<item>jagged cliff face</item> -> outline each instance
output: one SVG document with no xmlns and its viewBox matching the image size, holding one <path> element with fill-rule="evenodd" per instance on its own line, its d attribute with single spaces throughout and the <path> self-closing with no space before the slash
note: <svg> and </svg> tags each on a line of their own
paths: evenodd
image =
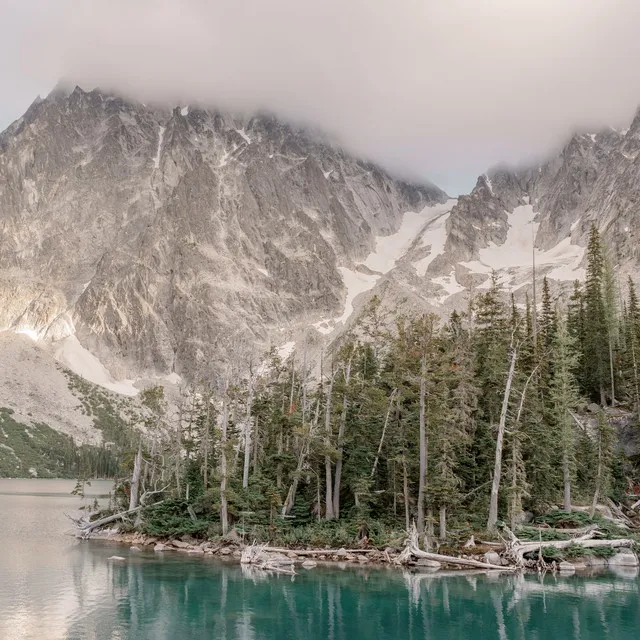
<svg viewBox="0 0 640 640">
<path fill-rule="evenodd" d="M 319 346 L 337 337 L 357 317 L 360 306 L 375 293 L 389 309 L 430 309 L 443 315 L 467 305 L 471 293 L 488 288 L 492 270 L 521 303 L 530 288 L 534 253 L 539 278 L 546 275 L 558 289 L 584 276 L 584 252 L 591 223 L 600 229 L 621 275 L 637 278 L 640 247 L 640 114 L 626 132 L 609 131 L 574 136 L 558 155 L 539 166 L 519 171 L 497 169 L 480 176 L 472 193 L 453 201 L 433 185 L 413 186 L 393 179 L 378 168 L 356 159 L 317 138 L 268 117 L 242 118 L 203 109 L 148 106 L 77 88 L 72 93 L 57 91 L 35 104 L 0 136 L 0 330 L 26 333 L 76 372 L 116 392 L 135 394 L 145 378 L 195 381 L 215 373 L 215 365 L 237 354 L 274 345 L 287 353 L 304 340 Z"/>
<path fill-rule="evenodd" d="M 76 89 L 70 93 L 57 90 L 46 99 L 38 101 L 0 136 L 0 328 L 23 332 L 52 346 L 63 362 L 82 365 L 96 356 L 109 375 L 117 379 L 177 373 L 191 379 L 209 372 L 210 365 L 241 340 L 260 348 L 283 343 L 296 327 L 343 314 L 347 295 L 344 270 L 365 259 L 375 249 L 376 237 L 390 235 L 400 228 L 405 213 L 446 201 L 445 193 L 430 185 L 415 187 L 393 179 L 381 171 L 270 117 L 241 118 L 197 108 L 166 109 L 129 102 L 95 91 Z"/>
<path fill-rule="evenodd" d="M 628 275 L 638 281 L 640 254 L 640 111 L 629 129 L 621 133 L 611 129 L 595 134 L 575 134 L 559 154 L 546 163 L 524 170 L 495 169 L 479 177 L 476 186 L 468 196 L 462 196 L 451 210 L 423 231 L 421 240 L 417 241 L 378 286 L 377 292 L 389 306 L 405 305 L 431 309 L 441 313 L 465 306 L 471 292 L 488 288 L 493 269 L 507 291 L 512 292 L 521 304 L 532 283 L 534 252 L 538 279 L 546 275 L 556 290 L 567 288 L 572 280 L 585 278 L 585 250 L 591 224 L 600 230 L 622 282 Z M 436 245 L 436 256 L 432 252 L 424 259 L 424 245 Z"/>
</svg>

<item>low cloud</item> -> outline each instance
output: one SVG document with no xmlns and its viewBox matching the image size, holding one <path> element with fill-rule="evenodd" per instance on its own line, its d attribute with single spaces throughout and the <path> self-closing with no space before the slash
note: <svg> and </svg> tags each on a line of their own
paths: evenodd
<svg viewBox="0 0 640 640">
<path fill-rule="evenodd" d="M 414 178 L 428 177 L 453 192 L 471 186 L 474 176 L 498 162 L 525 163 L 550 152 L 574 130 L 626 125 L 640 102 L 640 37 L 640 3 L 634 0 L 322 0 L 56 0 L 0 0 L 5 37 L 0 46 L 0 75 L 5 95 L 5 111 L 26 100 L 25 93 L 52 86 L 62 75 L 84 86 L 119 90 L 140 99 L 210 104 L 240 110 L 268 109 L 294 121 L 314 125 L 337 137 L 350 149 L 375 160 L 395 172 Z"/>
</svg>

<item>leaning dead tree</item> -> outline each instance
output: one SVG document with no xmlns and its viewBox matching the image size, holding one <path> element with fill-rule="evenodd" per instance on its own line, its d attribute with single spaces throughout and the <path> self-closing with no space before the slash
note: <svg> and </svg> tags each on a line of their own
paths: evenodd
<svg viewBox="0 0 640 640">
<path fill-rule="evenodd" d="M 164 492 L 169 486 L 164 487 L 164 488 L 152 491 L 145 491 L 140 497 L 138 505 L 132 508 L 92 521 L 85 518 L 75 518 L 66 514 L 69 519 L 73 522 L 76 528 L 76 537 L 87 538 L 95 531 L 104 527 L 109 524 L 122 520 L 128 520 L 130 516 L 138 513 L 146 506 L 147 500 L 152 496 Z M 163 501 L 161 501 L 154 504 L 159 504 Z"/>
</svg>

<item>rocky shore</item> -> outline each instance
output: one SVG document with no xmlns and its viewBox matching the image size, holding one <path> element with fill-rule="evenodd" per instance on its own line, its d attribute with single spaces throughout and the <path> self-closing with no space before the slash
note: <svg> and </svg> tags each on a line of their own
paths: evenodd
<svg viewBox="0 0 640 640">
<path fill-rule="evenodd" d="M 310 570 L 320 562 L 335 562 L 356 565 L 408 567 L 418 570 L 434 572 L 443 568 L 460 569 L 457 559 L 466 559 L 486 563 L 488 568 L 503 565 L 506 572 L 510 569 L 509 562 L 499 552 L 498 548 L 487 551 L 485 545 L 479 545 L 475 548 L 468 548 L 466 553 L 451 557 L 451 563 L 419 558 L 409 562 L 398 562 L 403 550 L 389 547 L 383 550 L 374 548 L 352 549 L 288 549 L 267 547 L 265 553 L 267 558 L 277 564 L 293 566 L 297 565 Z M 152 550 L 157 553 L 174 552 L 203 557 L 214 556 L 240 562 L 243 555 L 243 550 L 248 547 L 234 530 L 223 539 L 215 541 L 201 541 L 187 535 L 172 539 L 156 537 L 137 532 L 125 533 L 113 528 L 94 533 L 90 538 L 129 546 L 132 551 Z M 631 548 L 621 548 L 611 557 L 586 556 L 568 561 L 554 562 L 549 565 L 550 570 L 566 574 L 597 571 L 608 567 L 637 569 L 640 565 L 637 554 Z"/>
</svg>

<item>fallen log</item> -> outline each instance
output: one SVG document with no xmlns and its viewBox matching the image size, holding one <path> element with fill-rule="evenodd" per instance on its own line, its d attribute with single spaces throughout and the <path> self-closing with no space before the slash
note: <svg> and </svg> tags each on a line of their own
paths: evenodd
<svg viewBox="0 0 640 640">
<path fill-rule="evenodd" d="M 401 553 L 395 560 L 396 564 L 408 564 L 412 557 L 425 559 L 444 563 L 477 568 L 487 570 L 493 570 L 510 571 L 516 567 L 497 565 L 468 558 L 459 558 L 430 552 L 426 552 L 420 549 L 418 543 L 418 533 L 414 522 L 410 530 L 404 550 Z"/>
<path fill-rule="evenodd" d="M 164 490 L 157 490 L 159 491 L 147 492 L 140 498 L 140 505 L 131 509 L 104 517 L 94 521 L 88 521 L 82 518 L 78 519 L 66 516 L 73 521 L 78 529 L 77 533 L 78 537 L 87 538 L 91 532 L 106 525 L 126 518 L 131 515 L 139 512 L 146 506 L 145 502 L 145 498 L 152 494 L 159 493 Z M 154 504 L 160 504 L 164 501 L 160 501 Z"/>
<path fill-rule="evenodd" d="M 592 529 L 582 535 L 565 540 L 557 541 L 521 541 L 506 527 L 503 528 L 508 535 L 510 540 L 505 542 L 507 551 L 507 557 L 513 561 L 517 567 L 523 567 L 525 564 L 524 556 L 529 553 L 540 552 L 542 548 L 549 547 L 561 550 L 574 545 L 580 545 L 586 548 L 596 548 L 609 547 L 613 548 L 626 547 L 631 547 L 635 541 L 628 539 L 616 539 L 612 540 L 594 539 L 598 532 L 598 529 Z"/>
<path fill-rule="evenodd" d="M 271 553 L 282 553 L 286 554 L 290 553 L 294 553 L 299 556 L 337 555 L 339 553 L 345 552 L 349 554 L 365 554 L 379 552 L 379 549 L 321 549 L 305 550 L 291 549 L 272 547 L 265 547 L 263 551 Z"/>
</svg>

